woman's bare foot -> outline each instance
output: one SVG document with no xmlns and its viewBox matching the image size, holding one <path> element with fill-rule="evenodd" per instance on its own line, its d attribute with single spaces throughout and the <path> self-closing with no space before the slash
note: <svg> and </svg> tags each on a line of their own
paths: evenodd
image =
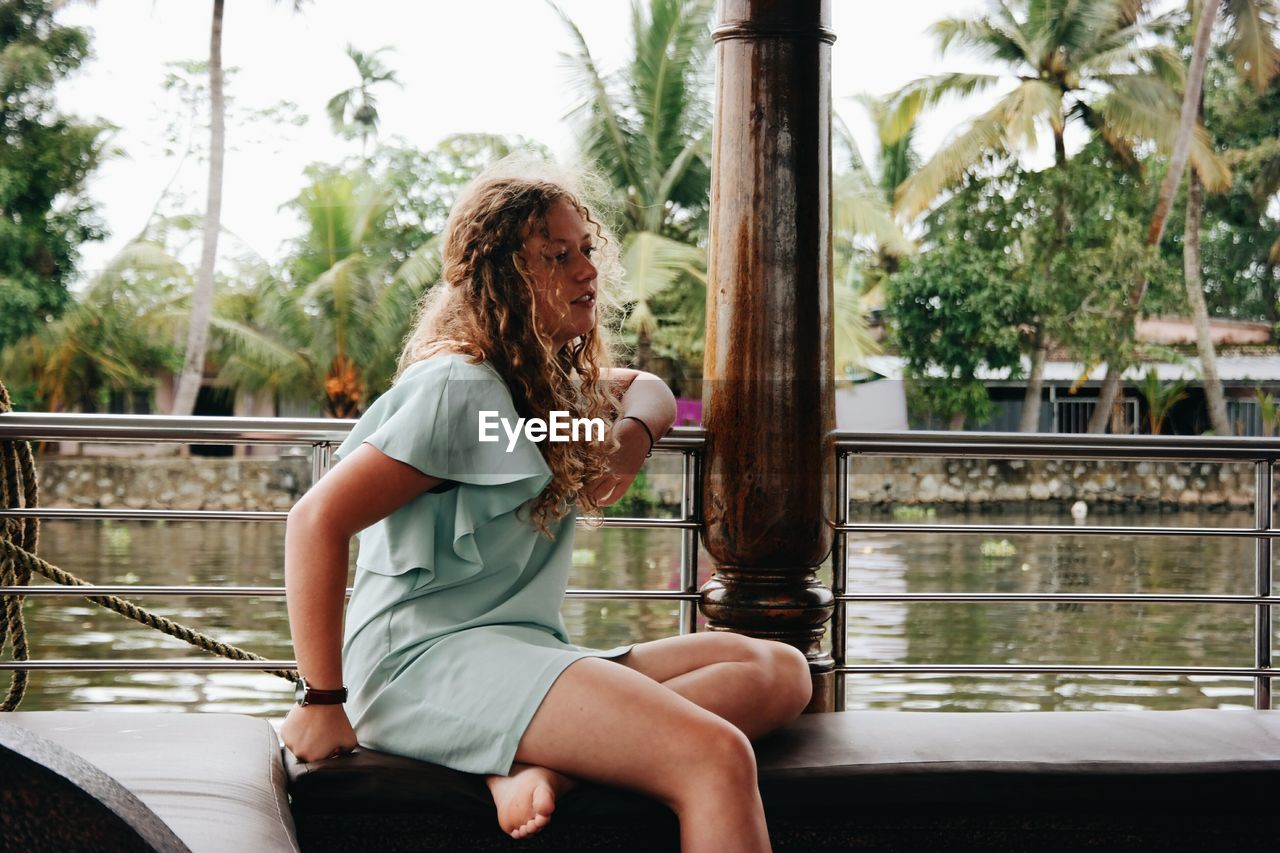
<svg viewBox="0 0 1280 853">
<path fill-rule="evenodd" d="M 571 788 L 575 782 L 568 777 L 543 767 L 516 763 L 508 776 L 487 776 L 486 782 L 494 799 L 501 828 L 514 838 L 520 839 L 535 834 L 546 826 L 555 807 L 556 798 Z"/>
</svg>

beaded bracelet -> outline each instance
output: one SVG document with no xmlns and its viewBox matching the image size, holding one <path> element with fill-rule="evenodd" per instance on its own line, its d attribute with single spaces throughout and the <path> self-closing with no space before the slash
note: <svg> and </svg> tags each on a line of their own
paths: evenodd
<svg viewBox="0 0 1280 853">
<path fill-rule="evenodd" d="M 646 454 L 646 458 L 651 457 L 654 443 L 654 438 L 650 429 L 644 421 L 635 416 L 624 416 L 618 420 L 630 419 L 636 421 L 644 430 L 649 440 L 649 448 Z"/>
</svg>

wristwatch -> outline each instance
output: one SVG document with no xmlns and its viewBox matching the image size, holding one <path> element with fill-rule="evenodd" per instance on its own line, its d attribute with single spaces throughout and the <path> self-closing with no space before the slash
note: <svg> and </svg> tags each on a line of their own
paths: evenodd
<svg viewBox="0 0 1280 853">
<path fill-rule="evenodd" d="M 296 699 L 299 706 L 316 705 L 339 705 L 345 703 L 348 691 L 345 686 L 339 689 L 324 690 L 311 687 L 303 676 L 299 675 L 299 679 L 296 689 Z"/>
</svg>

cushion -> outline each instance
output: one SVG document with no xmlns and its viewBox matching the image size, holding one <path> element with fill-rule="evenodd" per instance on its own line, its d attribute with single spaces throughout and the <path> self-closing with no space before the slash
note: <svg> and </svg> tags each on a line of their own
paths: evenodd
<svg viewBox="0 0 1280 853">
<path fill-rule="evenodd" d="M 807 715 L 756 744 L 761 787 L 775 852 L 854 849 L 1063 850 L 1121 845 L 1131 849 L 1168 849 L 1187 843 L 1206 849 L 1270 838 L 1270 793 L 1280 781 L 1280 712 L 1192 710 L 1167 712 L 922 713 L 852 712 Z M 677 821 L 663 805 L 631 793 L 596 785 L 580 785 L 561 799 L 548 830 L 517 843 L 502 834 L 483 778 L 363 748 L 350 755 L 304 764 L 285 754 L 298 830 L 307 850 L 358 850 L 351 836 L 388 851 L 528 850 L 678 850 Z"/>
<path fill-rule="evenodd" d="M 250 851 L 270 853 L 299 850 L 285 789 L 285 779 L 277 737 L 267 721 L 246 716 L 205 713 L 117 712 L 96 710 L 84 712 L 19 712 L 2 715 L 5 721 L 28 730 L 74 752 L 107 773 L 150 808 L 192 851 Z"/>
</svg>

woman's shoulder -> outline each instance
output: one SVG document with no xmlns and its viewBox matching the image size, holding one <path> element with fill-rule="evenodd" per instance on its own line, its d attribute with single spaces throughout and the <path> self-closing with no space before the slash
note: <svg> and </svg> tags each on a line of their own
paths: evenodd
<svg viewBox="0 0 1280 853">
<path fill-rule="evenodd" d="M 478 360 L 470 354 L 451 350 L 443 350 L 411 364 L 403 370 L 396 384 L 419 380 L 423 377 L 473 379 L 477 378 L 490 379 L 498 376 L 497 371 L 486 360 Z"/>
</svg>

